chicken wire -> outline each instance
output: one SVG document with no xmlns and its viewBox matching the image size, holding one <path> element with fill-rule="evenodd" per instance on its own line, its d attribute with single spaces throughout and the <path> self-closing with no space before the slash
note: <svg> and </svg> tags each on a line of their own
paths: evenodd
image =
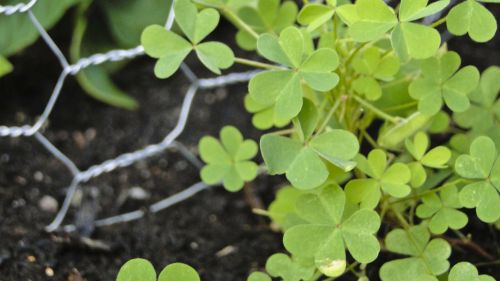
<svg viewBox="0 0 500 281">
<path fill-rule="evenodd" d="M 129 59 L 144 55 L 144 48 L 140 46 L 125 50 L 119 49 L 100 54 L 96 54 L 81 59 L 74 64 L 70 64 L 57 45 L 40 23 L 31 10 L 39 0 L 31 0 L 30 2 L 7 6 L 0 6 L 0 16 L 8 16 L 16 14 L 26 14 L 39 33 L 42 39 L 57 58 L 62 68 L 61 72 L 50 97 L 41 115 L 33 125 L 27 124 L 20 126 L 0 126 L 0 138 L 10 137 L 15 138 L 34 138 L 54 157 L 64 164 L 73 177 L 67 189 L 66 196 L 58 212 L 52 222 L 44 228 L 47 232 L 51 232 L 56 230 L 73 231 L 77 228 L 71 224 L 61 226 L 71 204 L 72 199 L 80 185 L 103 174 L 131 165 L 139 161 L 161 153 L 169 149 L 175 148 L 180 151 L 182 155 L 192 162 L 200 161 L 176 140 L 186 127 L 193 100 L 198 90 L 214 88 L 236 83 L 246 82 L 255 75 L 255 71 L 230 74 L 213 78 L 198 78 L 186 64 L 181 65 L 181 72 L 190 80 L 190 85 L 184 97 L 176 126 L 164 138 L 161 142 L 149 145 L 139 150 L 122 154 L 116 157 L 94 165 L 85 170 L 79 169 L 76 164 L 45 137 L 42 131 L 43 126 L 48 120 L 60 95 L 64 82 L 69 76 L 73 76 L 89 66 L 102 64 L 102 63 Z M 106 218 L 96 220 L 93 224 L 97 227 L 135 220 L 142 218 L 146 212 L 156 213 L 189 198 L 210 186 L 202 182 L 198 182 L 184 190 L 149 206 L 146 211 L 138 210 Z M 174 19 L 173 9 L 171 9 L 164 27 L 168 30 L 172 27 Z"/>
</svg>

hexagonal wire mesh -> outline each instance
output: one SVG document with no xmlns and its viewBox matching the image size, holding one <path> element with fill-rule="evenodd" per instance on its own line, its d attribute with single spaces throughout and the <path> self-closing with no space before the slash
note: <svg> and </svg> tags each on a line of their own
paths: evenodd
<svg viewBox="0 0 500 281">
<path fill-rule="evenodd" d="M 255 75 L 255 71 L 239 73 L 233 73 L 215 78 L 201 79 L 194 74 L 187 65 L 183 64 L 181 70 L 191 83 L 184 98 L 178 120 L 173 130 L 169 132 L 161 142 L 149 145 L 139 150 L 123 154 L 90 167 L 86 170 L 80 170 L 75 163 L 53 145 L 42 133 L 42 127 L 47 121 L 60 95 L 63 84 L 68 76 L 76 74 L 83 69 L 92 65 L 98 65 L 106 62 L 130 59 L 144 54 L 144 48 L 140 46 L 125 50 L 114 50 L 101 54 L 97 54 L 81 59 L 76 64 L 70 64 L 56 44 L 42 26 L 31 10 L 38 0 L 32 0 L 26 4 L 22 3 L 10 6 L 0 6 L 0 16 L 6 16 L 23 13 L 27 15 L 43 40 L 58 59 L 62 67 L 62 71 L 44 110 L 36 122 L 32 125 L 25 125 L 16 127 L 0 126 L 0 137 L 33 137 L 45 147 L 50 154 L 62 162 L 74 177 L 67 189 L 65 200 L 54 219 L 45 229 L 50 232 L 59 229 L 70 232 L 76 230 L 75 226 L 70 224 L 60 227 L 70 206 L 72 199 L 80 184 L 117 169 L 129 166 L 139 161 L 161 153 L 168 149 L 177 148 L 189 161 L 199 161 L 185 147 L 176 140 L 185 128 L 195 94 L 198 90 L 214 88 L 236 83 L 246 82 Z M 182 191 L 149 206 L 147 210 L 151 213 L 155 213 L 189 198 L 197 193 L 210 187 L 202 182 L 198 182 Z M 94 223 L 96 227 L 131 221 L 142 218 L 146 212 L 142 210 L 135 211 L 97 220 Z M 165 25 L 165 29 L 170 29 L 173 24 L 174 16 L 172 8 Z"/>
</svg>

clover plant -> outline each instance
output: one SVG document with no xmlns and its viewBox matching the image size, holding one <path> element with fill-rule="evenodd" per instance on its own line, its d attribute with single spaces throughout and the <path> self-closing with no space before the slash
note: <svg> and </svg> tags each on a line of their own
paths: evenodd
<svg viewBox="0 0 500 281">
<path fill-rule="evenodd" d="M 262 131 L 258 145 L 233 127 L 224 127 L 220 133 L 220 140 L 206 136 L 199 142 L 199 152 L 206 165 L 201 171 L 201 179 L 209 184 L 222 183 L 227 190 L 236 191 L 259 175 L 279 175 L 284 183 L 267 209 L 255 212 L 270 217 L 272 228 L 283 232 L 283 252 L 273 254 L 259 271 L 249 273 L 248 281 L 303 281 L 336 280 L 345 274 L 354 274 L 358 280 L 369 280 L 375 272 L 382 281 L 489 281 L 495 278 L 480 273 L 475 265 L 465 261 L 452 265 L 449 260 L 457 260 L 453 241 L 459 239 L 467 243 L 470 222 L 500 225 L 500 101 L 500 67 L 492 66 L 481 73 L 476 67 L 462 64 L 460 54 L 448 49 L 440 32 L 469 36 L 475 43 L 492 40 L 497 28 L 496 20 L 485 4 L 500 2 L 496 0 L 433 1 L 423 0 L 384 1 L 372 0 L 281 1 L 276 0 L 174 0 L 177 28 L 167 32 L 162 26 L 150 26 L 143 31 L 142 40 L 146 53 L 157 60 L 155 74 L 162 79 L 173 75 L 189 53 L 194 52 L 204 66 L 216 74 L 236 63 L 259 71 L 248 83 L 248 92 L 241 96 L 241 102 L 252 116 L 252 124 Z M 235 27 L 236 44 L 204 41 L 219 23 L 219 14 Z M 252 162 L 260 149 L 261 163 Z M 380 256 L 382 250 L 393 254 Z M 250 52 L 235 51 L 238 47 Z"/>
</svg>

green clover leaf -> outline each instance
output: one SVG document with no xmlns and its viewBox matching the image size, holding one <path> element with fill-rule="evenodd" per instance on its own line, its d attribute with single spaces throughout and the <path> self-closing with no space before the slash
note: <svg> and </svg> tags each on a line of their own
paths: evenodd
<svg viewBox="0 0 500 281">
<path fill-rule="evenodd" d="M 324 274 L 331 277 L 339 276 L 346 270 L 346 248 L 355 260 L 362 263 L 369 263 L 376 259 L 380 250 L 379 242 L 374 235 L 380 227 L 380 218 L 376 212 L 366 209 L 358 210 L 348 217 L 344 219 L 344 211 L 346 204 L 345 194 L 338 185 L 328 185 L 318 194 L 307 194 L 301 197 L 297 202 L 296 210 L 298 215 L 308 223 L 295 226 L 285 232 L 283 240 L 285 248 L 295 256 L 307 258 L 314 258 L 316 266 Z"/>
<path fill-rule="evenodd" d="M 443 103 L 443 99 L 447 106 L 454 112 L 462 112 L 468 109 L 470 105 L 468 94 L 474 90 L 477 86 L 479 81 L 480 75 L 477 69 L 473 66 L 466 66 L 459 70 L 461 62 L 460 56 L 454 52 L 448 52 L 438 58 L 434 57 L 423 61 L 421 65 L 422 76 L 418 78 L 410 84 L 409 91 L 412 98 L 419 100 L 418 110 L 424 114 L 433 115 L 439 112 Z"/>
<path fill-rule="evenodd" d="M 269 129 L 273 127 L 277 127 L 279 128 L 284 127 L 290 123 L 290 119 L 279 120 L 281 119 L 276 119 L 275 110 L 274 105 L 268 105 L 262 104 L 256 101 L 248 94 L 244 99 L 244 105 L 247 111 L 254 114 L 252 118 L 252 123 L 257 129 L 264 130 Z"/>
<path fill-rule="evenodd" d="M 198 274 L 195 269 L 188 265 L 181 263 L 174 263 L 167 266 L 161 271 L 157 281 L 199 281 L 201 280 Z M 132 279 L 135 280 L 143 280 L 141 279 Z"/>
<path fill-rule="evenodd" d="M 277 253 L 268 258 L 266 265 L 266 271 L 273 277 L 280 277 L 284 281 L 294 281 L 309 280 L 313 276 L 315 268 L 314 264 L 311 264 L 299 261 L 298 259 L 292 259 L 285 254 Z"/>
<path fill-rule="evenodd" d="M 305 194 L 304 191 L 297 189 L 292 186 L 288 186 L 280 189 L 277 194 L 275 200 L 269 205 L 268 213 L 273 223 L 285 231 L 291 227 L 304 222 L 303 220 L 299 218 L 295 211 L 296 202 L 301 196 Z"/>
<path fill-rule="evenodd" d="M 264 135 L 261 139 L 260 144 L 262 155 L 268 169 L 269 174 L 273 175 L 286 173 L 286 177 L 294 187 L 301 189 L 312 189 L 324 183 L 329 176 L 329 172 L 323 159 L 342 169 L 348 171 L 354 168 L 355 163 L 350 160 L 359 152 L 359 144 L 355 136 L 351 133 L 345 130 L 335 129 L 312 138 L 310 142 L 304 144 L 300 141 L 273 134 Z"/>
<path fill-rule="evenodd" d="M 147 260 L 139 258 L 135 258 L 137 259 L 132 259 L 126 262 L 120 269 L 117 276 L 116 281 L 142 280 L 147 281 L 156 281 L 156 272 L 152 264 Z"/>
<path fill-rule="evenodd" d="M 302 107 L 304 94 L 301 84 L 302 80 L 310 87 L 315 90 L 324 92 L 330 90 L 336 86 L 339 80 L 338 74 L 332 72 L 338 67 L 339 61 L 337 53 L 333 50 L 328 48 L 319 49 L 306 56 L 306 48 L 303 36 L 299 29 L 295 27 L 288 27 L 282 31 L 279 38 L 269 34 L 264 34 L 259 37 L 257 45 L 258 51 L 266 58 L 274 62 L 290 67 L 292 69 L 273 71 L 267 71 L 259 73 L 250 80 L 249 87 L 249 93 L 252 99 L 264 106 L 274 106 L 274 120 L 289 120 L 296 116 L 300 111 Z"/>
<path fill-rule="evenodd" d="M 286 1 L 281 4 L 279 0 L 258 0 L 256 7 L 247 5 L 238 10 L 238 16 L 256 32 L 259 34 L 268 32 L 274 34 L 278 34 L 286 27 L 293 25 L 298 12 L 297 5 L 292 1 Z M 245 30 L 242 29 L 237 32 L 236 39 L 239 46 L 246 50 L 255 50 L 257 46 L 257 40 Z"/>
<path fill-rule="evenodd" d="M 429 26 L 410 22 L 436 13 L 444 9 L 449 4 L 450 0 L 442 0 L 434 2 L 427 6 L 429 0 L 402 0 L 399 11 L 399 19 L 400 23 L 395 27 L 391 35 L 391 39 L 392 45 L 396 52 L 403 61 L 407 61 L 409 58 L 420 59 L 425 59 L 434 55 L 441 44 L 441 36 L 437 30 Z"/>
<path fill-rule="evenodd" d="M 473 264 L 466 262 L 461 262 L 453 266 L 448 277 L 448 281 L 495 281 L 495 278 L 488 275 L 482 274 L 484 275 L 479 275 L 477 268 Z"/>
<path fill-rule="evenodd" d="M 470 153 L 461 155 L 456 159 L 455 168 L 456 173 L 464 178 L 476 180 L 465 186 L 460 193 L 460 201 L 466 208 L 476 208 L 477 217 L 485 222 L 492 223 L 500 219 L 500 157 L 493 141 L 487 137 L 482 136 L 475 139 L 470 146 Z"/>
<path fill-rule="evenodd" d="M 379 274 L 383 281 L 438 281 L 436 276 L 440 275 L 448 270 L 449 266 L 448 258 L 451 253 L 451 247 L 445 240 L 438 238 L 429 242 L 430 235 L 425 225 L 411 226 L 408 230 L 398 229 L 393 230 L 386 236 L 385 241 L 386 246 L 389 251 L 400 254 L 410 256 L 409 258 L 399 259 L 387 262 L 381 268 Z"/>
<path fill-rule="evenodd" d="M 357 92 L 366 96 L 370 101 L 378 100 L 382 95 L 382 88 L 377 80 L 386 81 L 391 81 L 398 72 L 400 67 L 400 63 L 399 59 L 391 53 L 382 56 L 381 51 L 375 47 L 371 47 L 360 53 L 354 58 L 352 64 L 355 71 L 362 76 L 353 81 L 353 89 Z"/>
<path fill-rule="evenodd" d="M 379 39 L 387 32 L 393 28 L 398 22 L 398 20 L 393 9 L 381 0 L 359 0 L 354 4 L 341 5 L 337 10 L 337 12 L 342 20 L 349 26 L 349 34 L 355 41 L 362 42 L 366 42 Z"/>
<path fill-rule="evenodd" d="M 253 272 L 252 275 L 251 273 L 247 279 L 247 281 L 272 281 L 270 277 L 266 274 L 262 272 Z"/>
<path fill-rule="evenodd" d="M 497 127 L 500 123 L 500 99 L 497 97 L 500 92 L 500 80 L 497 78 L 500 77 L 500 67 L 491 67 L 485 70 L 481 76 L 478 88 L 470 94 L 471 106 L 467 111 L 459 113 L 454 113 L 453 117 L 456 123 L 461 127 L 471 129 L 476 132 L 486 132 L 491 130 L 496 125 Z"/>
<path fill-rule="evenodd" d="M 204 182 L 208 184 L 215 184 L 222 181 L 225 188 L 230 191 L 234 192 L 239 190 L 243 187 L 244 182 L 253 180 L 257 175 L 258 165 L 250 160 L 257 154 L 257 144 L 252 140 L 244 140 L 240 132 L 235 127 L 227 126 L 221 130 L 220 135 L 221 142 L 213 137 L 207 136 L 201 139 L 199 145 L 199 149 L 202 160 L 208 164 L 201 169 L 201 177 Z"/>
<path fill-rule="evenodd" d="M 13 70 L 13 66 L 12 65 L 7 59 L 0 55 L 0 77 L 1 77 L 9 73 Z"/>
<path fill-rule="evenodd" d="M 406 149 L 416 161 L 409 164 L 409 166 L 412 172 L 412 176 L 411 185 L 414 187 L 419 187 L 427 180 L 427 173 L 425 170 L 424 166 L 429 168 L 442 169 L 447 167 L 446 164 L 451 158 L 451 152 L 446 146 L 439 146 L 428 151 L 430 142 L 429 143 L 429 138 L 424 132 L 419 132 L 414 137 L 413 141 L 407 138 L 405 142 Z"/>
<path fill-rule="evenodd" d="M 450 33 L 460 36 L 468 33 L 471 39 L 477 42 L 487 42 L 493 38 L 497 29 L 497 23 L 494 15 L 485 7 L 476 0 L 467 0 L 453 7 L 450 11 L 446 19 L 447 27 Z"/>
<path fill-rule="evenodd" d="M 411 188 L 407 184 L 411 178 L 411 172 L 407 165 L 402 163 L 396 163 L 388 167 L 387 156 L 383 150 L 379 149 L 375 149 L 370 152 L 367 159 L 361 155 L 356 156 L 357 168 L 370 177 L 367 179 L 355 179 L 348 182 L 345 188 L 346 194 L 349 201 L 356 204 L 359 203 L 361 208 L 374 209 L 378 204 L 381 197 L 381 189 L 393 197 L 400 198 L 407 196 L 411 192 Z"/>
<path fill-rule="evenodd" d="M 217 42 L 211 42 L 199 43 L 215 29 L 219 22 L 220 16 L 216 10 L 211 8 L 204 9 L 198 13 L 196 6 L 189 0 L 175 0 L 174 10 L 176 15 L 175 19 L 180 28 L 190 41 L 188 41 L 174 32 L 170 31 L 159 25 L 151 25 L 144 30 L 141 37 L 141 43 L 144 47 L 146 54 L 154 58 L 158 58 L 154 71 L 157 78 L 167 78 L 173 75 L 178 69 L 185 58 L 186 58 L 193 49 L 200 60 L 208 69 L 217 74 L 221 74 L 221 69 L 228 69 L 234 62 L 234 55 L 231 49 L 224 44 Z"/>
<path fill-rule="evenodd" d="M 325 5 L 317 3 L 309 3 L 304 6 L 301 10 L 296 20 L 301 24 L 307 26 L 307 29 L 310 33 L 327 22 L 332 19 L 335 13 L 335 7 L 330 5 Z"/>
<path fill-rule="evenodd" d="M 417 216 L 424 219 L 430 218 L 429 227 L 430 231 L 435 234 L 443 234 L 448 228 L 455 229 L 461 229 L 467 224 L 468 220 L 467 215 L 457 209 L 462 208 L 462 205 L 459 200 L 459 195 L 457 187 L 453 185 L 449 185 L 441 190 L 439 196 L 434 193 L 426 195 L 422 198 L 423 204 L 419 205 L 416 210 Z"/>
<path fill-rule="evenodd" d="M 116 279 L 118 281 L 134 281 L 138 280 L 145 281 L 157 281 L 156 272 L 153 266 L 149 261 L 139 258 L 133 259 L 126 262 L 120 269 Z M 182 263 L 174 263 L 165 267 L 160 273 L 158 277 L 158 281 L 201 281 L 197 271 L 190 266 Z"/>
</svg>

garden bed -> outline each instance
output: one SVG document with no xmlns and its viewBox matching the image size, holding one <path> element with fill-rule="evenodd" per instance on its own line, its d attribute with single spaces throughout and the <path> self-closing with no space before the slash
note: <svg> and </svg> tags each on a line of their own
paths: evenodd
<svg viewBox="0 0 500 281">
<path fill-rule="evenodd" d="M 282 250 L 281 235 L 272 231 L 267 220 L 252 213 L 252 205 L 246 192 L 231 194 L 218 187 L 203 192 L 180 204 L 154 215 L 149 215 L 138 221 L 95 229 L 83 229 L 81 234 L 46 233 L 42 230 L 56 215 L 47 208 L 41 209 L 40 200 L 47 195 L 61 202 L 71 178 L 70 174 L 58 160 L 48 154 L 40 144 L 29 138 L 0 139 L 0 280 L 113 280 L 121 264 L 133 257 L 147 257 L 158 269 L 174 261 L 185 262 L 198 269 L 204 280 L 230 281 L 244 280 L 250 271 L 262 268 L 268 256 Z M 168 80 L 158 80 L 152 73 L 152 60 L 141 58 L 128 65 L 115 76 L 116 82 L 140 103 L 140 110 L 130 112 L 104 105 L 86 96 L 72 78 L 68 79 L 45 133 L 48 139 L 81 168 L 86 168 L 123 153 L 139 149 L 148 144 L 160 141 L 175 125 L 188 81 L 181 73 Z M 99 177 L 84 185 L 80 205 L 71 209 L 65 223 L 71 223 L 85 215 L 101 218 L 137 209 L 167 197 L 199 181 L 198 170 L 175 151 L 169 151 L 153 158 Z M 0 81 L 2 103 L 0 107 L 0 124 L 30 124 L 44 107 L 60 71 L 57 61 L 43 43 L 38 43 L 13 59 L 17 68 L 14 73 Z M 256 138 L 260 135 L 250 124 L 250 115 L 243 109 L 244 84 L 207 91 L 198 91 L 186 130 L 178 140 L 194 151 L 201 136 L 208 134 L 214 135 L 226 124 L 236 125 L 246 136 Z M 475 64 L 482 70 L 490 65 L 500 64 L 498 35 L 495 41 L 479 45 L 473 44 L 466 38 L 453 39 L 450 43 L 451 49 L 458 50 L 464 58 L 464 64 Z M 498 233 L 486 225 L 471 221 L 464 233 L 470 233 L 479 246 L 490 255 L 498 256 Z M 275 178 L 259 178 L 252 186 L 257 197 L 267 205 L 273 197 L 279 181 Z M 461 250 L 451 261 L 467 260 L 474 263 L 488 261 L 475 249 L 462 245 L 457 245 Z M 67 17 L 53 33 L 62 47 L 68 40 L 64 25 L 71 21 Z M 126 196 L 133 187 L 138 187 L 150 195 L 144 199 L 133 199 Z M 498 267 L 486 266 L 481 268 L 484 273 L 498 276 Z M 81 238 L 83 234 L 89 234 L 92 244 Z M 376 281 L 376 267 L 369 271 Z M 352 280 L 346 276 L 339 280 Z"/>
</svg>

